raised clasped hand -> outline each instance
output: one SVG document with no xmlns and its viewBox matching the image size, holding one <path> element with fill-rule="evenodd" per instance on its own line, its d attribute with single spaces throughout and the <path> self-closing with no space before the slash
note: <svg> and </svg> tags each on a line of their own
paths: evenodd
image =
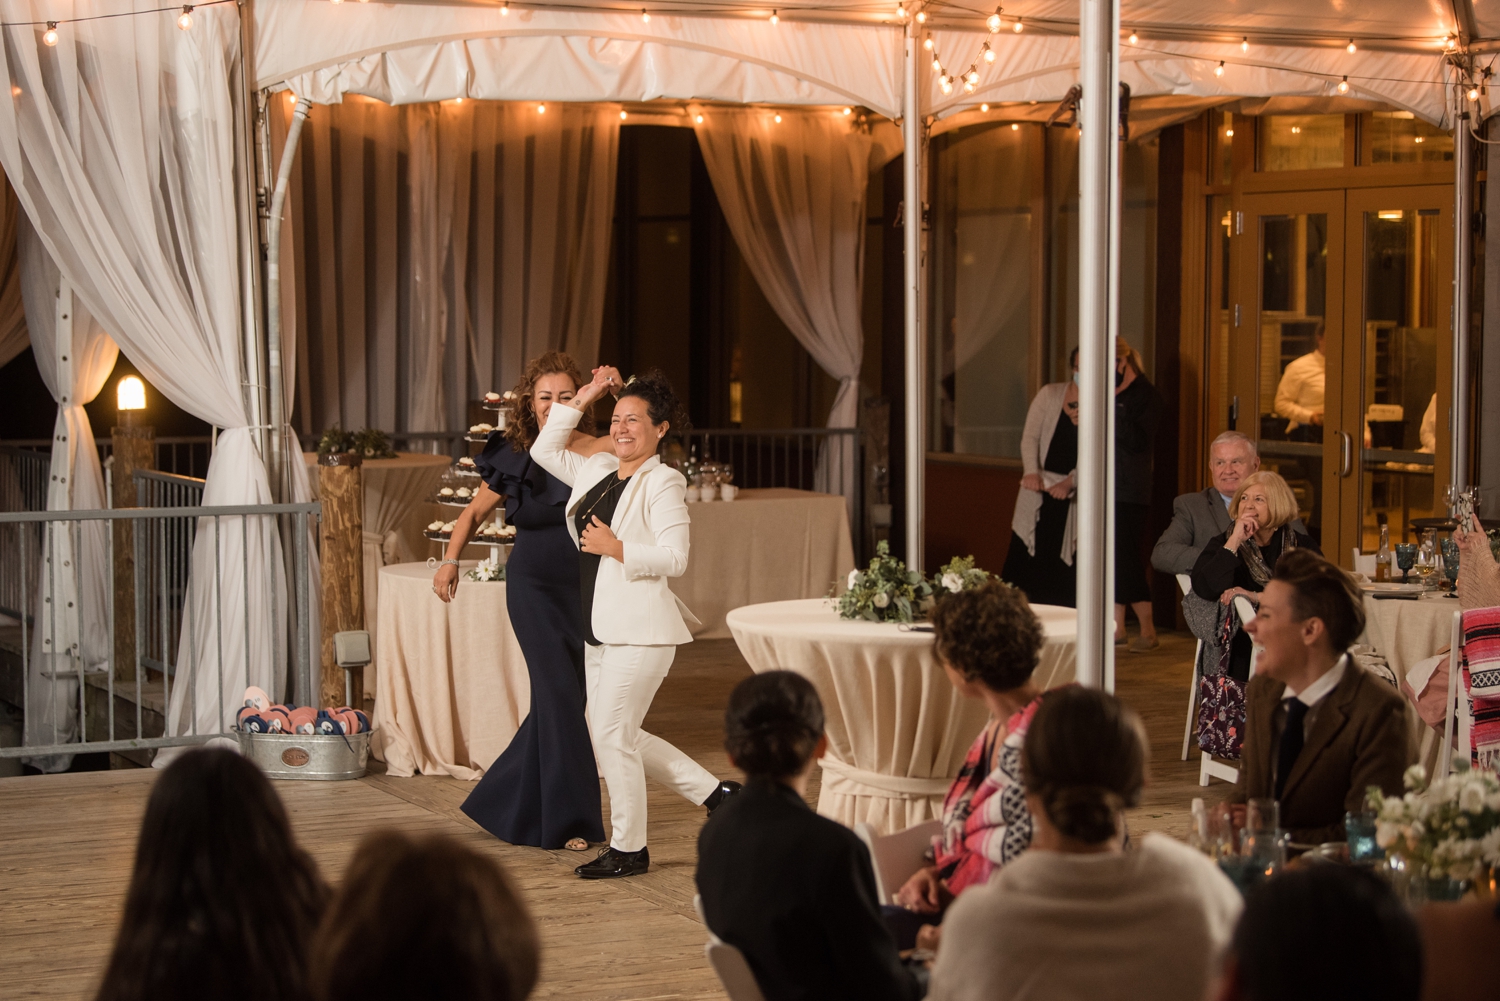
<svg viewBox="0 0 1500 1001">
<path fill-rule="evenodd" d="M 606 390 L 617 397 L 623 388 L 623 378 L 617 367 L 605 365 L 591 371 L 595 382 L 602 380 Z"/>
</svg>

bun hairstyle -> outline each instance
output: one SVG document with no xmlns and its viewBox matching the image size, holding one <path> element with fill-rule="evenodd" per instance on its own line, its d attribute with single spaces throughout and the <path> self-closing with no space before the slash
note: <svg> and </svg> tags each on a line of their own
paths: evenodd
<svg viewBox="0 0 1500 1001">
<path fill-rule="evenodd" d="M 567 375 L 573 382 L 575 391 L 586 382 L 572 356 L 560 351 L 549 350 L 531 360 L 513 390 L 516 397 L 504 433 L 516 452 L 526 452 L 535 441 L 540 430 L 533 404 L 535 382 L 544 376 L 556 374 Z M 577 429 L 592 434 L 594 418 L 586 410 Z"/>
<path fill-rule="evenodd" d="M 643 400 L 647 405 L 648 415 L 653 425 L 659 425 L 665 421 L 670 422 L 671 431 L 680 434 L 685 433 L 691 427 L 686 411 L 667 378 L 659 369 L 652 369 L 643 375 L 631 376 L 625 384 L 619 398 L 633 397 Z"/>
<path fill-rule="evenodd" d="M 1030 724 L 1023 747 L 1023 770 L 1026 791 L 1040 799 L 1048 819 L 1063 836 L 1092 845 L 1102 843 L 1117 834 L 1121 810 L 1138 805 L 1145 778 L 1148 754 L 1144 728 L 1138 715 L 1111 694 L 1078 686 L 1069 686 L 1047 693 Z"/>
<path fill-rule="evenodd" d="M 790 671 L 777 670 L 755 675 L 740 682 L 730 695 L 725 718 L 725 749 L 739 768 L 751 779 L 781 780 L 800 773 L 807 764 L 824 730 L 824 711 L 816 691 L 808 680 Z"/>
</svg>

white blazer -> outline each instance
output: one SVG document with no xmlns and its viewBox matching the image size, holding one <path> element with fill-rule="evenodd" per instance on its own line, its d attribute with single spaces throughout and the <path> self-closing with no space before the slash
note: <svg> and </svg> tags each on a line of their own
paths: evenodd
<svg viewBox="0 0 1500 1001">
<path fill-rule="evenodd" d="M 594 635 L 603 643 L 614 645 L 676 645 L 692 642 L 689 626 L 700 622 L 670 590 L 666 579 L 683 575 L 688 565 L 690 516 L 685 501 L 686 479 L 654 455 L 636 471 L 617 503 L 609 528 L 623 544 L 624 563 L 609 557 L 601 559 L 596 582 L 591 621 Z M 585 458 L 565 448 L 583 414 L 571 406 L 555 405 L 529 453 L 548 472 L 573 488 L 566 509 L 566 524 L 576 546 L 579 540 L 574 514 L 587 492 L 606 476 L 617 474 L 619 459 L 611 450 Z"/>
</svg>

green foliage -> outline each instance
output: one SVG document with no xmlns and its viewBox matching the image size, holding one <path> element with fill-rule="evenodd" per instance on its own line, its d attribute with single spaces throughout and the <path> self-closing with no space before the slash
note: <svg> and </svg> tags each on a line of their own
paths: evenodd
<svg viewBox="0 0 1500 1001">
<path fill-rule="evenodd" d="M 395 458 L 396 454 L 385 432 L 377 429 L 365 428 L 358 431 L 345 431 L 336 424 L 323 432 L 319 439 L 317 449 L 319 455 L 326 455 L 353 452 L 365 459 Z"/>
<path fill-rule="evenodd" d="M 955 557 L 937 571 L 930 583 L 936 595 L 940 597 L 945 594 L 971 590 L 982 586 L 991 579 L 999 579 L 994 575 L 975 566 L 974 556 L 970 555 L 965 557 Z"/>
<path fill-rule="evenodd" d="M 837 597 L 840 615 L 847 619 L 862 619 L 867 621 L 908 623 L 925 616 L 933 596 L 932 585 L 917 572 L 908 570 L 903 561 L 890 555 L 888 543 L 882 541 L 877 544 L 877 553 L 866 570 L 851 571 L 845 592 Z"/>
</svg>

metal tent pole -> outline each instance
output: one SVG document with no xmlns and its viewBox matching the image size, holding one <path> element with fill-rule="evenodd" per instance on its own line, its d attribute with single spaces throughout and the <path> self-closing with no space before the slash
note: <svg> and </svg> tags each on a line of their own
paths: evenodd
<svg viewBox="0 0 1500 1001">
<path fill-rule="evenodd" d="M 290 481 L 286 471 L 288 461 L 300 461 L 301 456 L 285 457 L 283 447 L 286 422 L 283 381 L 281 318 L 280 260 L 282 215 L 291 171 L 304 122 L 308 115 L 311 102 L 303 96 L 296 103 L 286 139 L 271 200 L 267 228 L 266 290 L 267 306 L 267 330 L 269 381 L 269 408 L 272 427 L 273 471 L 273 489 L 279 494 L 287 492 L 284 488 Z"/>
<path fill-rule="evenodd" d="M 1454 227 L 1452 327 L 1453 357 L 1450 432 L 1450 483 L 1457 488 L 1467 487 L 1470 468 L 1470 397 L 1469 306 L 1472 263 L 1470 225 L 1472 214 L 1471 160 L 1472 142 L 1469 132 L 1473 121 L 1460 86 L 1453 89 L 1455 107 L 1454 126 Z"/>
<path fill-rule="evenodd" d="M 924 430 L 924 356 L 921 332 L 920 307 L 921 243 L 923 219 L 922 183 L 923 127 L 921 119 L 920 68 L 922 61 L 917 24 L 913 21 L 906 32 L 904 56 L 905 88 L 903 115 L 904 152 L 903 171 L 905 441 L 906 562 L 909 568 L 923 572 L 925 435 Z"/>
<path fill-rule="evenodd" d="M 1110 248 L 1117 228 L 1118 102 L 1118 0 L 1082 0 L 1080 26 L 1081 50 L 1079 120 L 1083 131 L 1080 139 L 1079 280 L 1079 361 L 1080 395 L 1075 573 L 1077 582 L 1077 681 L 1099 687 L 1113 681 L 1113 481 L 1115 315 L 1112 309 L 1116 256 Z"/>
<path fill-rule="evenodd" d="M 247 407 L 253 437 L 263 464 L 269 465 L 266 408 L 265 358 L 262 352 L 261 293 L 262 277 L 257 210 L 254 122 L 255 94 L 252 87 L 254 50 L 254 0 L 242 0 L 238 7 L 240 47 L 237 63 L 238 85 L 235 104 L 239 112 L 235 137 L 237 161 L 244 173 L 238 186 L 240 222 L 242 228 L 241 261 L 242 314 Z M 274 470 L 268 468 L 275 500 Z"/>
</svg>

